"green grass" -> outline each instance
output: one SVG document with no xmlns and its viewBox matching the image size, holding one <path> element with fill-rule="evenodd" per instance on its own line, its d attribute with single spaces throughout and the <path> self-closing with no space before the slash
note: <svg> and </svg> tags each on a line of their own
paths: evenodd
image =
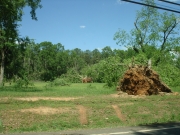
<svg viewBox="0 0 180 135">
<path fill-rule="evenodd" d="M 0 89 L 0 132 L 8 133 L 9 132 L 27 132 L 56 131 L 72 129 L 102 128 L 106 127 L 129 126 L 140 125 L 144 125 L 154 123 L 163 123 L 173 121 L 180 121 L 180 105 L 178 104 L 180 101 L 180 95 L 166 95 L 162 96 L 158 95 L 154 96 L 148 96 L 144 98 L 122 97 L 115 97 L 111 94 L 117 94 L 114 87 L 110 89 L 102 86 L 105 84 L 92 83 L 94 84 L 82 84 L 80 83 L 72 84 L 69 86 L 45 87 L 47 83 L 36 82 L 34 87 L 26 89 L 23 88 L 19 89 L 14 89 L 11 85 Z M 33 97 L 74 97 L 79 98 L 75 100 L 65 101 L 42 100 L 32 101 L 26 101 L 16 100 L 15 97 L 22 97 L 26 98 Z M 59 109 L 63 112 L 53 114 L 49 114 L 45 115 L 32 112 L 23 112 L 22 110 L 37 108 L 39 107 L 47 107 L 55 109 Z M 80 123 L 79 118 L 79 111 L 77 106 L 82 105 L 87 110 L 87 117 L 88 123 L 84 125 Z M 120 109 L 122 113 L 126 120 L 124 121 L 120 120 L 117 116 L 115 111 L 111 105 L 117 105 Z M 179 88 L 175 88 L 172 90 L 179 91 Z"/>
<path fill-rule="evenodd" d="M 4 132 L 3 131 L 3 124 L 1 118 L 0 120 L 0 133 Z"/>
<path fill-rule="evenodd" d="M 176 86 L 178 87 L 172 87 L 172 90 L 175 92 L 180 92 L 180 86 Z"/>
<path fill-rule="evenodd" d="M 115 91 L 113 90 L 115 89 L 111 88 L 112 89 L 104 87 L 104 84 L 95 83 L 91 84 L 87 84 L 77 83 L 72 84 L 69 86 L 55 86 L 53 87 L 47 86 L 46 87 L 47 83 L 37 82 L 36 84 L 35 82 L 33 87 L 25 88 L 13 88 L 13 86 L 8 86 L 0 89 L 0 96 L 37 96 L 49 96 L 49 95 L 57 97 L 56 96 L 60 97 L 59 96 L 63 97 L 64 96 L 71 96 L 75 97 L 80 96 L 87 96 L 104 95 L 111 94 Z"/>
</svg>

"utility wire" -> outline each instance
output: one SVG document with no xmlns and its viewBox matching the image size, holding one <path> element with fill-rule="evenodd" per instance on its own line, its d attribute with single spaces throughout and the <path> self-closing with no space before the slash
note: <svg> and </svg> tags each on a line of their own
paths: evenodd
<svg viewBox="0 0 180 135">
<path fill-rule="evenodd" d="M 160 9 L 169 11 L 177 13 L 180 13 L 180 11 L 170 9 L 157 6 L 150 5 L 143 3 L 138 2 L 130 0 L 120 0 L 123 1 L 128 2 L 141 5 L 147 6 Z"/>
<path fill-rule="evenodd" d="M 173 2 L 165 0 L 158 0 L 160 1 L 172 4 L 180 6 L 180 4 L 178 3 Z"/>
<path fill-rule="evenodd" d="M 157 6 L 159 6 L 173 10 L 177 10 L 178 12 L 179 9 L 172 7 L 160 4 L 156 3 Z M 141 2 L 145 2 L 142 0 L 141 0 Z"/>
<path fill-rule="evenodd" d="M 174 10 L 178 11 L 179 9 L 172 7 L 160 4 L 156 3 L 157 6 L 159 6 L 173 10 Z"/>
</svg>

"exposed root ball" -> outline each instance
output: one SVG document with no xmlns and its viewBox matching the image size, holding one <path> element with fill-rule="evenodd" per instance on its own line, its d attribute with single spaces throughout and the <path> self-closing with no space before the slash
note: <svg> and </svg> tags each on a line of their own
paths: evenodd
<svg viewBox="0 0 180 135">
<path fill-rule="evenodd" d="M 162 82 L 160 81 L 159 76 L 156 72 L 152 70 L 147 67 L 143 66 L 135 66 L 137 67 L 132 67 L 128 70 L 126 72 L 123 77 L 120 81 L 119 83 L 120 89 L 124 92 L 128 93 L 130 95 L 148 95 L 157 94 L 160 92 L 172 92 L 171 89 Z"/>
</svg>

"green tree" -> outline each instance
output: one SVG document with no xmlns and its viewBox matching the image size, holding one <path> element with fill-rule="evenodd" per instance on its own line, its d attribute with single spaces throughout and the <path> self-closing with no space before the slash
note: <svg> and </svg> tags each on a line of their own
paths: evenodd
<svg viewBox="0 0 180 135">
<path fill-rule="evenodd" d="M 89 50 L 87 50 L 83 52 L 84 54 L 84 60 L 86 63 L 86 65 L 91 65 L 92 63 L 92 52 Z"/>
<path fill-rule="evenodd" d="M 36 45 L 34 41 L 31 41 L 26 48 L 24 59 L 24 63 L 23 65 L 25 66 L 23 66 L 26 70 L 28 77 L 31 79 L 37 80 L 39 78 L 39 74 L 38 74 L 41 69 L 40 64 L 40 60 L 38 55 L 40 51 L 40 49 L 37 43 Z"/>
<path fill-rule="evenodd" d="M 66 60 L 65 56 L 66 56 L 64 52 L 64 48 L 60 43 L 56 44 L 52 44 L 51 42 L 43 42 L 39 44 L 39 46 L 40 50 L 38 55 L 40 59 L 41 69 L 41 79 L 47 81 L 52 80 L 56 77 L 57 77 L 66 72 Z"/>
<path fill-rule="evenodd" d="M 173 52 L 175 55 L 174 61 L 176 66 L 176 67 L 180 69 L 180 46 L 176 47 L 173 51 Z"/>
<path fill-rule="evenodd" d="M 81 49 L 77 48 L 76 48 L 72 50 L 71 51 L 70 55 L 71 59 L 71 62 L 72 66 L 70 67 L 74 68 L 78 73 L 85 65 L 86 67 L 86 63 L 84 57 L 85 59 L 83 51 Z"/>
<path fill-rule="evenodd" d="M 161 14 L 154 8 L 146 6 L 144 6 L 141 11 L 138 11 L 137 14 L 136 19 L 134 23 L 135 28 L 131 30 L 130 34 L 125 31 L 120 29 L 116 32 L 114 36 L 114 40 L 116 40 L 118 45 L 124 45 L 129 48 L 132 48 L 135 52 L 139 53 L 140 52 L 145 52 L 143 53 L 149 52 L 149 48 L 145 46 L 151 45 L 149 46 L 154 46 L 159 49 L 159 53 L 155 63 L 156 63 L 156 65 L 162 60 L 161 57 L 166 53 L 172 51 L 175 47 L 179 45 L 180 40 L 179 33 L 179 29 L 180 27 L 178 19 L 179 17 L 172 13 L 169 13 L 165 12 Z M 154 1 L 145 0 L 145 4 L 155 5 Z"/>
<path fill-rule="evenodd" d="M 93 64 L 98 63 L 101 59 L 101 53 L 98 49 L 94 49 L 92 52 L 92 62 Z"/>
<path fill-rule="evenodd" d="M 110 46 L 107 46 L 103 48 L 101 54 L 103 59 L 107 58 L 114 55 L 113 51 Z"/>
<path fill-rule="evenodd" d="M 176 67 L 179 68 L 180 71 L 180 57 L 179 55 L 175 61 L 176 61 Z"/>
<path fill-rule="evenodd" d="M 121 65 L 120 60 L 121 62 L 121 58 L 117 56 L 111 56 L 113 57 L 108 57 L 108 58 L 104 60 L 103 65 L 103 73 L 104 71 L 103 80 L 105 82 L 108 87 L 117 86 L 117 83 L 119 79 L 120 79 L 123 74 L 123 73 L 125 70 L 125 69 L 124 65 Z"/>
<path fill-rule="evenodd" d="M 40 0 L 1 0 L 0 3 L 0 44 L 1 60 L 0 64 L 1 68 L 0 79 L 0 84 L 2 84 L 4 76 L 5 59 L 7 55 L 7 49 L 8 51 L 11 47 L 12 46 L 17 44 L 14 44 L 17 40 L 19 36 L 18 33 L 19 22 L 22 20 L 23 12 L 23 8 L 27 6 L 30 6 L 31 8 L 31 12 L 30 12 L 32 19 L 37 20 L 36 13 L 37 12 L 35 12 L 38 7 L 41 7 L 40 2 Z"/>
<path fill-rule="evenodd" d="M 56 76 L 55 77 L 61 76 L 61 75 L 66 73 L 68 68 L 67 69 L 69 62 L 69 58 L 68 60 L 69 56 L 69 54 L 68 54 L 66 50 L 65 52 L 64 46 L 62 44 L 58 43 L 57 45 L 56 43 L 56 47 L 58 48 L 57 52 L 58 51 L 56 55 L 56 59 L 55 57 L 56 61 L 55 60 L 56 69 Z"/>
</svg>

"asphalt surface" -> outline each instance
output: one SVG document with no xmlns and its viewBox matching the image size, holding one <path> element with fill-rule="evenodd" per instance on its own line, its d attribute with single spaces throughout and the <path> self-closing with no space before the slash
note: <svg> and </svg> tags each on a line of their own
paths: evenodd
<svg viewBox="0 0 180 135">
<path fill-rule="evenodd" d="M 61 132 L 49 132 L 27 133 L 23 133 L 5 134 L 0 134 L 1 135 L 180 135 L 180 122 L 172 122 L 174 123 L 160 124 L 144 125 L 133 127 L 123 127 L 111 128 L 97 129 L 79 130 L 59 131 Z"/>
</svg>

